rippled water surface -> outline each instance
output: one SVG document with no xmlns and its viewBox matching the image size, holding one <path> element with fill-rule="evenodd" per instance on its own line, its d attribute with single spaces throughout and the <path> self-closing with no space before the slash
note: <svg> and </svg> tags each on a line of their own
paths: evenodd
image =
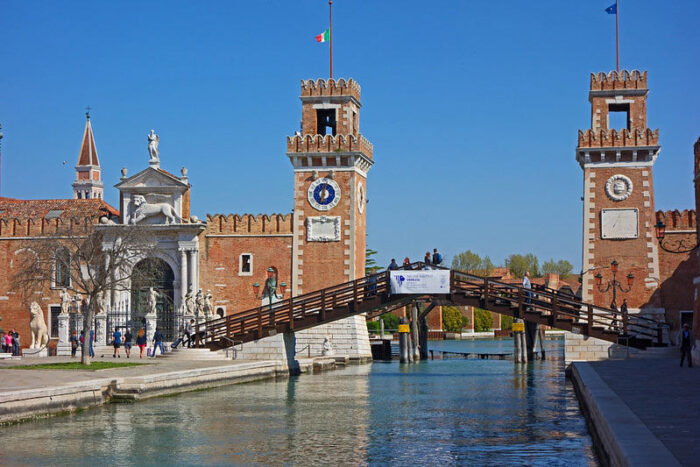
<svg viewBox="0 0 700 467">
<path fill-rule="evenodd" d="M 565 381 L 562 360 L 540 361 L 517 367 L 512 361 L 452 359 L 403 366 L 395 362 L 350 367 L 342 370 L 275 381 L 258 382 L 129 404 L 111 405 L 77 414 L 3 428 L 0 440 L 0 464 L 84 465 L 257 464 L 371 464 L 572 465 L 596 465 L 587 429 L 571 386 Z M 431 342 L 431 348 L 467 352 L 512 351 L 511 340 Z M 552 355 L 560 355 L 559 341 L 547 341 Z"/>
</svg>

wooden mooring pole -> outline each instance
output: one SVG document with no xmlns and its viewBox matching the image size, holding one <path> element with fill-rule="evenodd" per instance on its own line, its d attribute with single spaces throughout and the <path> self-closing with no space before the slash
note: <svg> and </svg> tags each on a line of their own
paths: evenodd
<svg viewBox="0 0 700 467">
<path fill-rule="evenodd" d="M 400 363 L 410 363 L 409 354 L 409 332 L 410 334 L 409 326 L 407 318 L 400 318 L 399 321 L 398 331 L 399 333 L 399 347 Z"/>
</svg>

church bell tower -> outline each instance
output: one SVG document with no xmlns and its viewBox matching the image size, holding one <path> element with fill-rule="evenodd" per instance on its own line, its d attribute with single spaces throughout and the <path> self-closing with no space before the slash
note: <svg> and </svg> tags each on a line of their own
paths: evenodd
<svg viewBox="0 0 700 467">
<path fill-rule="evenodd" d="M 359 131 L 360 87 L 356 80 L 331 79 L 301 81 L 301 96 L 302 108 L 301 131 L 287 139 L 287 154 L 294 168 L 293 256 L 292 261 L 293 295 L 307 293 L 364 276 L 366 241 L 366 208 L 367 174 L 373 163 L 373 146 Z"/>
<path fill-rule="evenodd" d="M 74 199 L 103 199 L 103 183 L 101 180 L 101 171 L 92 128 L 90 118 L 90 114 L 86 112 L 86 124 L 77 166 L 75 167 L 76 171 L 76 177 L 72 185 Z"/>
</svg>

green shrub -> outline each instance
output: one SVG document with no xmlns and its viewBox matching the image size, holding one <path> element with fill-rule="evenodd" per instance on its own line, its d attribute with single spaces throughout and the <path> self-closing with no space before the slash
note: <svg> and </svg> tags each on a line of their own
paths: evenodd
<svg viewBox="0 0 700 467">
<path fill-rule="evenodd" d="M 490 312 L 479 308 L 474 308 L 474 332 L 486 332 L 492 329 L 493 325 L 493 320 L 492 316 Z"/>
<path fill-rule="evenodd" d="M 367 325 L 368 331 L 373 332 L 379 332 L 380 329 L 380 325 L 379 321 L 367 321 Z"/>
<path fill-rule="evenodd" d="M 443 329 L 448 332 L 460 332 L 469 322 L 468 318 L 462 315 L 460 308 L 449 306 L 442 306 L 442 317 Z"/>
<path fill-rule="evenodd" d="M 512 330 L 513 319 L 514 318 L 508 315 L 501 315 L 501 329 L 504 330 Z"/>
</svg>

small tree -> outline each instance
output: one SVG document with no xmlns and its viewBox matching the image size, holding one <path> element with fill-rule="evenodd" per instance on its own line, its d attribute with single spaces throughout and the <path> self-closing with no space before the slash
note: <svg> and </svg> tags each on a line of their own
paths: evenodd
<svg viewBox="0 0 700 467">
<path fill-rule="evenodd" d="M 486 332 L 492 329 L 493 325 L 493 318 L 490 312 L 486 310 L 479 308 L 474 308 L 474 332 Z"/>
<path fill-rule="evenodd" d="M 152 230 L 139 226 L 108 225 L 103 228 L 93 226 L 88 217 L 82 225 L 71 220 L 70 227 L 63 229 L 57 228 L 54 234 L 27 240 L 18 259 L 17 271 L 12 278 L 13 285 L 21 291 L 26 301 L 34 291 L 42 291 L 54 284 L 74 293 L 79 293 L 85 297 L 85 304 L 79 304 L 83 317 L 83 330 L 85 337 L 82 350 L 81 363 L 90 365 L 89 346 L 89 332 L 96 312 L 103 303 L 103 297 L 112 291 L 129 290 L 132 280 L 149 281 L 156 277 L 157 272 L 148 268 L 133 268 L 142 259 L 157 255 L 157 242 Z"/>
<path fill-rule="evenodd" d="M 573 265 L 566 260 L 561 260 L 555 261 L 554 259 L 550 259 L 550 260 L 543 263 L 542 268 L 542 273 L 555 273 L 562 277 L 570 275 L 573 269 Z"/>
<path fill-rule="evenodd" d="M 511 254 L 506 260 L 506 266 L 514 277 L 524 277 L 525 272 L 529 272 L 532 277 L 540 277 L 539 262 L 537 257 L 531 253 L 525 255 L 517 254 Z"/>
<path fill-rule="evenodd" d="M 374 257 L 378 252 L 375 250 L 368 248 L 366 249 L 365 268 L 365 276 L 372 275 L 373 271 L 377 266 L 377 263 Z"/>
<path fill-rule="evenodd" d="M 456 255 L 452 260 L 452 269 L 462 271 L 471 274 L 482 276 L 487 276 L 491 274 L 494 268 L 494 266 L 489 257 L 487 256 L 482 259 L 479 255 L 469 250 L 463 252 Z"/>
<path fill-rule="evenodd" d="M 513 317 L 509 315 L 501 315 L 501 329 L 504 330 L 511 330 L 512 328 L 513 321 Z"/>
<path fill-rule="evenodd" d="M 442 317 L 443 329 L 448 332 L 461 332 L 462 330 L 469 322 L 468 318 L 462 314 L 460 308 L 451 306 L 442 306 Z"/>
</svg>

